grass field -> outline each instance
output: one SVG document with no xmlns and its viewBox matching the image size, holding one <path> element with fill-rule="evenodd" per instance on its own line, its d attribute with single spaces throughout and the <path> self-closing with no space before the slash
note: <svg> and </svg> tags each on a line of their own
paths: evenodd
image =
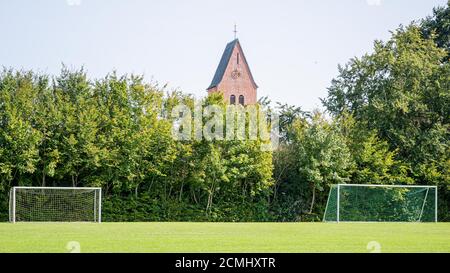
<svg viewBox="0 0 450 273">
<path fill-rule="evenodd" d="M 18 223 L 14 224 L 6 223 L 0 223 L 0 252 L 68 252 L 68 242 L 73 241 L 79 242 L 81 252 L 370 252 L 366 247 L 371 240 L 380 243 L 381 252 L 450 252 L 450 223 L 292 223 L 183 223 L 179 222 L 165 223 L 154 223 Z"/>
</svg>

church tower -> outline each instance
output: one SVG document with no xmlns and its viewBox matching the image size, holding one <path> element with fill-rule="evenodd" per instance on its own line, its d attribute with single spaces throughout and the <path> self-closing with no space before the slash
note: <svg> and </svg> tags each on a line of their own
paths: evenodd
<svg viewBox="0 0 450 273">
<path fill-rule="evenodd" d="M 208 94 L 215 92 L 222 92 L 226 101 L 227 101 L 231 104 L 240 104 L 245 105 L 257 103 L 257 86 L 254 80 L 248 64 L 243 52 L 242 48 L 238 39 L 235 39 L 227 44 L 220 61 L 212 81 L 210 85 L 207 89 Z"/>
</svg>

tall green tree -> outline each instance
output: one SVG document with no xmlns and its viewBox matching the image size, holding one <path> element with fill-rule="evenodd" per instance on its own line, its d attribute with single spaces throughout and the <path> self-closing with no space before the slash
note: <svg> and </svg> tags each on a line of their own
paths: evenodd
<svg viewBox="0 0 450 273">
<path fill-rule="evenodd" d="M 37 77 L 30 72 L 17 72 L 15 73 L 11 70 L 4 70 L 0 76 L 0 182 L 0 189 L 8 189 L 12 185 L 24 185 L 31 184 L 30 174 L 35 173 L 39 159 L 39 152 L 38 148 L 41 141 L 42 136 L 39 131 L 35 127 L 30 118 L 34 113 L 34 108 L 32 99 L 46 83 L 46 77 Z"/>
<path fill-rule="evenodd" d="M 408 175 L 418 184 L 440 185 L 441 190 L 445 192 L 450 182 L 449 171 L 449 156 L 450 78 L 449 62 L 444 61 L 448 56 L 445 50 L 437 46 L 433 39 L 424 37 L 419 26 L 413 24 L 407 27 L 402 27 L 393 32 L 391 39 L 385 42 L 375 41 L 374 53 L 365 55 L 360 58 L 355 58 L 343 67 L 339 67 L 339 76 L 333 80 L 328 92 L 328 97 L 322 101 L 328 111 L 336 117 L 347 111 L 369 131 L 375 130 L 377 138 L 388 143 L 390 150 L 396 152 L 395 159 L 400 160 L 408 165 Z"/>
</svg>

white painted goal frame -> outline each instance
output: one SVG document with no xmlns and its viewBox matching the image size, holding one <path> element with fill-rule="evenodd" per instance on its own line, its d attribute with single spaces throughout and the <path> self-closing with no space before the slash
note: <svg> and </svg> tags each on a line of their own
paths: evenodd
<svg viewBox="0 0 450 273">
<path fill-rule="evenodd" d="M 354 222 L 352 221 L 340 221 L 340 191 L 342 187 L 349 187 L 347 186 L 356 187 L 373 187 L 396 188 L 423 188 L 434 189 L 435 193 L 434 202 L 434 222 L 438 222 L 438 193 L 437 186 L 433 186 L 411 185 L 397 185 L 377 184 L 337 184 L 332 186 L 337 186 L 337 192 L 336 196 L 337 200 L 336 221 L 331 222 Z M 331 188 L 330 193 L 328 197 L 327 201 L 326 210 L 329 204 L 331 193 Z M 359 221 L 362 222 L 380 222 L 378 221 Z M 325 217 L 325 213 L 324 211 L 323 222 L 326 222 Z M 424 207 L 425 203 L 422 206 L 422 212 Z"/>
<path fill-rule="evenodd" d="M 9 218 L 10 222 L 14 223 L 20 221 L 17 217 L 17 194 L 19 190 L 53 190 L 70 191 L 68 190 L 75 191 L 79 190 L 82 191 L 91 191 L 94 193 L 93 196 L 92 208 L 87 208 L 91 210 L 93 216 L 92 220 L 84 221 L 87 222 L 96 222 L 101 223 L 102 203 L 102 189 L 99 187 L 38 187 L 20 186 L 16 186 L 11 188 L 10 192 L 9 201 Z M 76 219 L 72 220 L 66 222 L 80 222 L 84 220 L 77 221 Z"/>
</svg>

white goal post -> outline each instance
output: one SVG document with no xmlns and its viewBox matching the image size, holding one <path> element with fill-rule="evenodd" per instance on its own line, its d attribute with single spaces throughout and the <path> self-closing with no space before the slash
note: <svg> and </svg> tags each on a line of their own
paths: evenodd
<svg viewBox="0 0 450 273">
<path fill-rule="evenodd" d="M 406 185 L 355 184 L 337 184 L 331 186 L 324 214 L 323 221 L 330 222 L 437 222 L 438 217 L 437 212 L 438 195 L 436 186 Z"/>
<path fill-rule="evenodd" d="M 9 219 L 11 223 L 20 222 L 101 222 L 101 218 L 102 206 L 101 202 L 102 198 L 102 192 L 101 188 L 95 187 L 33 187 L 20 186 L 16 187 L 12 187 L 10 191 L 9 202 Z"/>
</svg>

